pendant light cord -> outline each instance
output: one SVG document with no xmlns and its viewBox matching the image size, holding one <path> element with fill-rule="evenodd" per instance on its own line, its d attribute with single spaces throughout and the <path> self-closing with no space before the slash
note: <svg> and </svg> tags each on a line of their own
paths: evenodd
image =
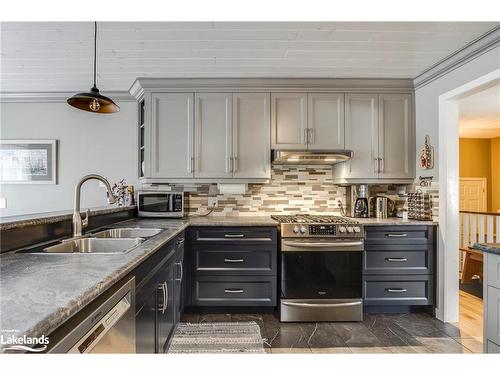
<svg viewBox="0 0 500 375">
<path fill-rule="evenodd" d="M 94 88 L 96 88 L 96 54 L 97 49 L 96 45 L 97 41 L 97 23 L 95 20 L 94 25 Z"/>
</svg>

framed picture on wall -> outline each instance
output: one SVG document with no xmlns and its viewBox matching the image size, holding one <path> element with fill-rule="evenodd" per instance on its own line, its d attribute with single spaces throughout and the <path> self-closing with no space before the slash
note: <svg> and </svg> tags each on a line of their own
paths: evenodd
<svg viewBox="0 0 500 375">
<path fill-rule="evenodd" d="M 57 140 L 0 140 L 0 183 L 8 184 L 57 184 Z"/>
</svg>

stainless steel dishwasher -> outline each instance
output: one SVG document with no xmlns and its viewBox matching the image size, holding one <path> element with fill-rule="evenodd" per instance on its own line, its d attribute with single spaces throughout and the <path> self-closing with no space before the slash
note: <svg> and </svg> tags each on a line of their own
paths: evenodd
<svg viewBox="0 0 500 375">
<path fill-rule="evenodd" d="M 50 336 L 49 353 L 135 353 L 136 349 L 135 306 L 135 278 L 131 277 L 114 286 L 86 307 L 60 329 Z"/>
</svg>

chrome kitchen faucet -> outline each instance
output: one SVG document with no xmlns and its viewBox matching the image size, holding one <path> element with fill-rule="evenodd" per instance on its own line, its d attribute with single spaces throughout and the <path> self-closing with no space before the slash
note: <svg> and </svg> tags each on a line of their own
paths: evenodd
<svg viewBox="0 0 500 375">
<path fill-rule="evenodd" d="M 88 223 L 90 210 L 88 209 L 86 210 L 86 214 L 83 222 L 80 214 L 80 205 L 81 187 L 83 183 L 89 180 L 94 179 L 101 181 L 105 186 L 107 190 L 108 196 L 108 203 L 113 205 L 116 201 L 113 195 L 111 187 L 109 181 L 105 177 L 95 174 L 89 174 L 81 178 L 75 188 L 74 210 L 73 217 L 73 237 L 82 237 L 82 229 L 87 227 Z"/>
</svg>

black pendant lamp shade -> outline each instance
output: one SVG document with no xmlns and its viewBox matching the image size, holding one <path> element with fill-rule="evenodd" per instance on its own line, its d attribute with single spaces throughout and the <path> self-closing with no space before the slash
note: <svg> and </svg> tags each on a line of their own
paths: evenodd
<svg viewBox="0 0 500 375">
<path fill-rule="evenodd" d="M 114 103 L 113 100 L 100 94 L 98 89 L 96 86 L 96 50 L 97 28 L 97 21 L 94 24 L 94 84 L 90 91 L 76 94 L 67 100 L 68 104 L 76 108 L 87 111 L 97 113 L 114 113 L 119 111 L 119 106 Z"/>
</svg>

